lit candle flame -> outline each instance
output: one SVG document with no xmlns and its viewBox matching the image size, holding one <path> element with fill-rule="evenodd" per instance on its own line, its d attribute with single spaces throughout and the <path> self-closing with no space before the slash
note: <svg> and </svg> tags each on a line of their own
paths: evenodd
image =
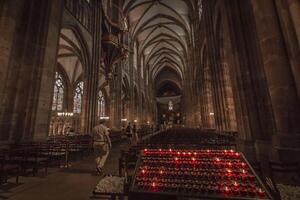
<svg viewBox="0 0 300 200">
<path fill-rule="evenodd" d="M 229 190 L 229 189 L 226 185 L 225 187 L 225 191 L 228 192 Z"/>
</svg>

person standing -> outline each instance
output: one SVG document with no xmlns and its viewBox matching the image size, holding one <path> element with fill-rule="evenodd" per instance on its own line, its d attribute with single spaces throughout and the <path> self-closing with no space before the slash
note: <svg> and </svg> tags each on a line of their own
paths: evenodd
<svg viewBox="0 0 300 200">
<path fill-rule="evenodd" d="M 103 169 L 102 169 L 105 163 L 112 145 L 111 144 L 111 140 L 110 140 L 108 128 L 105 126 L 105 122 L 104 120 L 100 120 L 98 125 L 93 128 L 93 132 L 94 144 L 93 143 L 94 151 L 95 155 L 96 169 L 99 175 L 102 175 L 103 173 Z"/>
<path fill-rule="evenodd" d="M 132 133 L 133 131 L 132 136 L 131 145 L 137 145 L 138 141 L 138 137 L 137 128 L 136 124 L 133 124 Z"/>
<path fill-rule="evenodd" d="M 126 135 L 128 143 L 131 144 L 132 130 L 131 123 L 129 122 L 126 128 Z"/>
</svg>

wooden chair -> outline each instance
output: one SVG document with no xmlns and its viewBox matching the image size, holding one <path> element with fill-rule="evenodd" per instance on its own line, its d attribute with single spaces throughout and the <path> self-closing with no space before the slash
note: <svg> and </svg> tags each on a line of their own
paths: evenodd
<svg viewBox="0 0 300 200">
<path fill-rule="evenodd" d="M 18 183 L 18 181 L 20 173 L 20 167 L 18 164 L 10 163 L 7 151 L 2 151 L 0 154 L 0 185 L 7 182 L 8 178 L 12 177 L 16 177 L 16 183 Z"/>
</svg>

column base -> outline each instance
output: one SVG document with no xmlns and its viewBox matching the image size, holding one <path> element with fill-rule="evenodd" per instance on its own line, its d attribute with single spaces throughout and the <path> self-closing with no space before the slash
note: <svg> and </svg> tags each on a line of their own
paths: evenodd
<svg viewBox="0 0 300 200">
<path fill-rule="evenodd" d="M 255 144 L 256 155 L 257 161 L 262 162 L 262 163 L 268 161 L 269 161 L 270 157 L 270 149 L 272 148 L 272 144 L 271 141 L 261 140 L 256 140 L 254 146 Z"/>
<path fill-rule="evenodd" d="M 256 155 L 254 142 L 253 141 L 249 141 L 238 139 L 237 142 L 237 149 L 243 153 L 247 159 L 247 160 L 251 162 L 255 162 L 257 160 Z"/>
<path fill-rule="evenodd" d="M 272 138 L 272 149 L 270 153 L 271 158 L 269 158 L 273 161 L 284 162 L 300 162 L 300 135 L 281 135 L 277 134 L 279 135 L 274 135 Z"/>
</svg>

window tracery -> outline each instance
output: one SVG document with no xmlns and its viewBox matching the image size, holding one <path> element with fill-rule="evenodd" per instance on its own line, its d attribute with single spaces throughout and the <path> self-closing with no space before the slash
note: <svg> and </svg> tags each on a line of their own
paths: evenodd
<svg viewBox="0 0 300 200">
<path fill-rule="evenodd" d="M 64 93 L 64 88 L 63 79 L 61 75 L 57 72 L 55 74 L 55 79 L 53 95 L 52 110 L 55 111 L 62 111 L 63 107 Z"/>
</svg>

